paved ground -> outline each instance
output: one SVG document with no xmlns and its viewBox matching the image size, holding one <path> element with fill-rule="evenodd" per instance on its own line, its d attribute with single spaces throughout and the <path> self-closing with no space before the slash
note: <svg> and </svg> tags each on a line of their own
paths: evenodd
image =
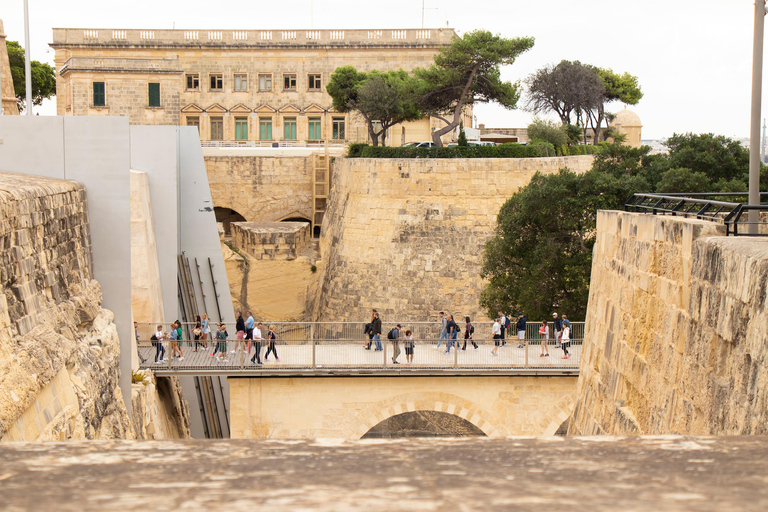
<svg viewBox="0 0 768 512">
<path fill-rule="evenodd" d="M 35 510 L 62 511 L 190 510 L 261 511 L 499 511 L 522 510 L 551 511 L 768 511 L 768 437 L 697 438 L 691 437 L 506 439 L 424 439 L 355 441 L 196 441 L 94 442 L 0 445 L 0 508 L 7 511 Z"/>
<path fill-rule="evenodd" d="M 574 344 L 569 350 L 572 354 L 571 359 L 562 359 L 563 351 L 553 346 L 549 347 L 550 357 L 540 357 L 542 347 L 535 345 L 520 349 L 514 344 L 498 349 L 498 357 L 491 354 L 492 345 L 482 345 L 476 350 L 469 344 L 467 350 L 445 354 L 443 348 L 436 350 L 434 344 L 416 344 L 413 364 L 406 363 L 404 347 L 400 346 L 399 367 L 430 369 L 451 368 L 550 368 L 578 368 L 581 345 Z M 318 368 L 383 368 L 385 360 L 388 367 L 394 367 L 391 363 L 392 345 L 383 342 L 387 353 L 364 349 L 362 343 L 340 343 L 316 345 L 315 360 Z M 253 348 L 248 356 L 241 350 L 234 353 L 228 352 L 226 360 L 219 361 L 210 355 L 212 348 L 206 349 L 199 347 L 197 353 L 187 341 L 183 344 L 184 360 L 172 360 L 171 365 L 178 369 L 192 370 L 197 369 L 213 369 L 228 370 L 239 369 L 241 364 L 250 371 L 256 367 L 249 360 L 256 353 Z M 275 361 L 273 357 L 264 363 L 262 369 L 277 368 L 310 368 L 312 363 L 312 344 L 281 344 L 276 347 L 281 361 Z M 139 351 L 147 361 L 142 367 L 153 369 L 167 367 L 168 363 L 154 364 L 156 349 L 150 346 L 142 346 Z M 229 350 L 236 348 L 236 342 L 229 342 Z M 262 347 L 262 359 L 267 349 Z"/>
</svg>

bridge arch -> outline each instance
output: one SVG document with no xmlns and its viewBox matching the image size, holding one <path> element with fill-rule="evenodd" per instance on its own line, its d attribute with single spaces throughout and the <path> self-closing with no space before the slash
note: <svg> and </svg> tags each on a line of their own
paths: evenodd
<svg viewBox="0 0 768 512">
<path fill-rule="evenodd" d="M 231 222 L 245 222 L 246 218 L 240 213 L 233 209 L 225 207 L 215 206 L 214 211 L 217 223 L 219 222 L 223 224 L 225 235 L 228 236 L 231 234 Z"/>
<path fill-rule="evenodd" d="M 424 392 L 415 392 L 395 396 L 388 399 L 369 404 L 358 414 L 356 420 L 352 423 L 357 427 L 346 436 L 351 439 L 360 439 L 380 423 L 398 415 L 409 412 L 432 411 L 450 414 L 467 421 L 488 437 L 497 438 L 509 435 L 507 429 L 497 421 L 496 416 L 485 410 L 477 404 L 459 396 L 448 393 Z"/>
</svg>

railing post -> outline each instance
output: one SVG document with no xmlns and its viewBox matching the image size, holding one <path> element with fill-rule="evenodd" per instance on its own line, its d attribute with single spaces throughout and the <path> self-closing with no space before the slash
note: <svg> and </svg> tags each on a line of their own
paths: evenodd
<svg viewBox="0 0 768 512">
<path fill-rule="evenodd" d="M 529 340 L 525 339 L 523 341 L 525 353 L 524 364 L 524 368 L 528 368 L 529 364 L 529 357 L 528 344 Z"/>
<path fill-rule="evenodd" d="M 386 340 L 382 343 L 383 350 L 382 348 L 383 356 L 383 367 L 386 368 L 387 366 L 387 346 L 388 344 Z"/>
<path fill-rule="evenodd" d="M 313 323 L 311 324 L 310 325 L 310 335 L 312 348 L 311 361 L 311 366 L 313 369 L 316 368 L 316 347 L 314 333 L 314 323 Z"/>
<path fill-rule="evenodd" d="M 458 339 L 457 337 L 457 342 L 455 347 L 454 348 L 454 367 L 455 369 L 458 365 Z"/>
<path fill-rule="evenodd" d="M 168 365 L 169 370 L 172 369 L 172 361 L 173 357 L 168 350 L 164 353 L 167 355 Z M 170 351 L 170 340 L 168 340 L 168 348 Z"/>
<path fill-rule="evenodd" d="M 244 358 L 245 360 L 244 354 L 244 350 L 247 346 L 246 340 L 242 340 L 243 346 L 240 350 L 240 370 L 244 369 Z M 239 341 L 238 344 L 240 343 Z"/>
</svg>

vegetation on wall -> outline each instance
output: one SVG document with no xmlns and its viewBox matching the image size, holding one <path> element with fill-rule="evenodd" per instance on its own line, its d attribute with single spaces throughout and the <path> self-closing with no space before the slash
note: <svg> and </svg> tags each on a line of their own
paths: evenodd
<svg viewBox="0 0 768 512">
<path fill-rule="evenodd" d="M 576 155 L 597 154 L 601 151 L 601 147 L 589 146 L 574 146 L 557 149 L 550 144 L 542 142 L 526 144 L 507 143 L 496 146 L 457 146 L 437 148 L 398 147 L 378 147 L 365 144 L 350 144 L 347 155 L 351 158 L 533 158 L 563 155 Z"/>
</svg>

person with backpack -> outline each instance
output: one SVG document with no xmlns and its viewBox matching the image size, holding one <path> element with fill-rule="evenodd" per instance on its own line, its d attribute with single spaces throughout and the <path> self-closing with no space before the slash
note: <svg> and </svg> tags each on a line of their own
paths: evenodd
<svg viewBox="0 0 768 512">
<path fill-rule="evenodd" d="M 553 312 L 553 322 L 554 334 L 556 342 L 556 348 L 560 348 L 562 335 L 563 326 L 562 321 L 558 316 L 557 312 Z"/>
<path fill-rule="evenodd" d="M 399 343 L 401 335 L 400 331 L 402 326 L 398 323 L 395 328 L 391 329 L 386 337 L 392 342 L 393 348 L 392 364 L 399 364 L 397 359 L 401 352 L 399 347 Z"/>
<path fill-rule="evenodd" d="M 433 348 L 439 349 L 441 344 L 443 340 L 446 340 L 446 345 L 448 337 L 447 328 L 447 320 L 443 311 L 439 312 L 439 337 L 437 345 Z"/>
<path fill-rule="evenodd" d="M 510 322 L 509 320 L 502 311 L 498 312 L 501 330 L 500 331 L 500 339 L 502 347 L 506 346 L 505 335 L 506 331 L 510 326 Z"/>
<path fill-rule="evenodd" d="M 447 328 L 448 338 L 446 341 L 446 350 L 444 351 L 445 355 L 450 353 L 450 349 L 454 346 L 454 342 L 457 338 L 458 332 L 458 327 L 455 322 L 452 315 L 448 314 L 447 317 Z M 456 347 L 458 351 L 458 343 L 456 343 Z"/>
<path fill-rule="evenodd" d="M 465 316 L 465 324 L 464 343 L 462 349 L 464 352 L 466 349 L 468 340 L 473 345 L 474 349 L 478 349 L 478 346 L 473 339 L 474 327 L 471 323 L 469 316 Z"/>
<path fill-rule="evenodd" d="M 526 339 L 525 341 L 527 319 L 522 312 L 518 314 L 518 319 L 516 323 L 517 335 L 519 342 L 518 348 L 525 348 L 526 344 Z"/>
<path fill-rule="evenodd" d="M 381 342 L 382 322 L 377 311 L 374 311 L 373 326 L 373 340 L 375 344 L 375 351 L 381 351 L 383 350 Z"/>
</svg>

